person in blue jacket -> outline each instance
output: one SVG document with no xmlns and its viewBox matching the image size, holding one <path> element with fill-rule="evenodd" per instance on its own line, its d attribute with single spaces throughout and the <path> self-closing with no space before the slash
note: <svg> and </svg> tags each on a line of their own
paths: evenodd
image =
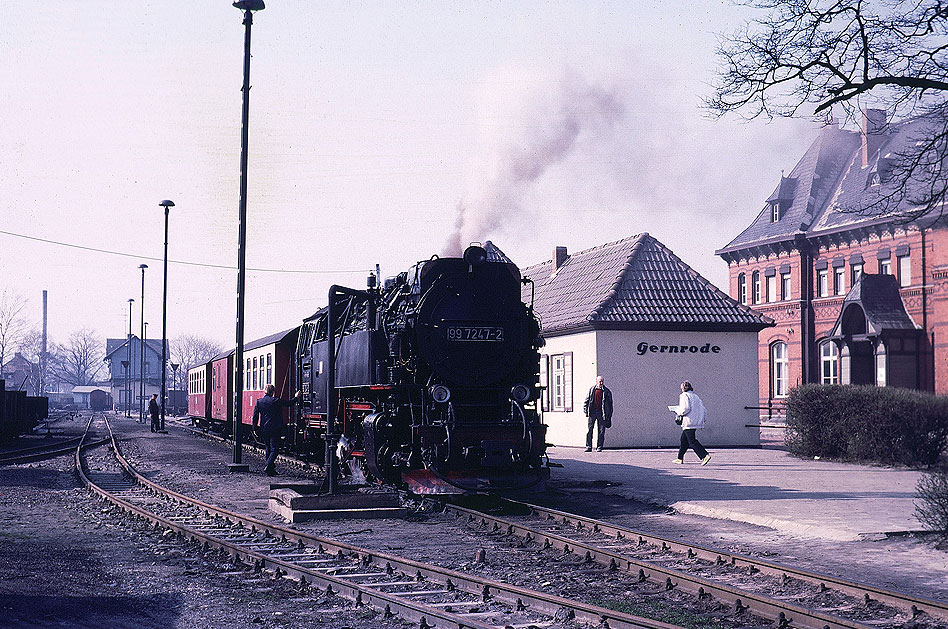
<svg viewBox="0 0 948 629">
<path fill-rule="evenodd" d="M 253 429 L 265 443 L 266 451 L 266 462 L 265 473 L 269 476 L 276 476 L 275 462 L 284 428 L 282 414 L 282 408 L 292 406 L 302 393 L 298 392 L 292 400 L 284 400 L 274 396 L 275 388 L 272 384 L 266 387 L 264 396 L 257 401 L 254 408 L 252 419 Z M 257 433 L 258 419 L 260 428 Z"/>
</svg>

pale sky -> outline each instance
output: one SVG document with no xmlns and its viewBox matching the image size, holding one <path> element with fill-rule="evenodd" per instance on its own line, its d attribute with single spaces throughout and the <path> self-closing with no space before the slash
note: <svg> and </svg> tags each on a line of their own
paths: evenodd
<svg viewBox="0 0 948 629">
<path fill-rule="evenodd" d="M 549 259 L 557 244 L 576 251 L 647 231 L 725 291 L 727 265 L 713 254 L 750 223 L 776 185 L 819 132 L 814 122 L 709 120 L 699 106 L 714 76 L 716 33 L 736 27 L 747 14 L 723 1 L 661 2 L 326 2 L 270 0 L 253 21 L 247 263 L 253 270 L 247 276 L 246 340 L 291 327 L 326 303 L 327 288 L 334 283 L 360 288 L 377 263 L 387 277 L 444 250 L 463 205 L 462 241 L 490 239 L 522 267 Z M 10 287 L 28 299 L 31 320 L 40 326 L 43 288 L 49 291 L 50 340 L 62 342 L 74 330 L 88 326 L 104 337 L 123 337 L 128 329 L 128 298 L 135 298 L 133 329 L 138 330 L 142 262 L 146 263 L 145 310 L 149 338 L 160 338 L 164 199 L 171 199 L 169 260 L 236 267 L 243 34 L 240 12 L 225 0 L 191 2 L 13 0 L 4 3 L 0 54 L 0 290 Z M 236 270 L 169 264 L 168 337 L 197 333 L 232 347 L 235 338 Z M 23 236 L 130 254 L 121 256 L 39 242 Z"/>
</svg>

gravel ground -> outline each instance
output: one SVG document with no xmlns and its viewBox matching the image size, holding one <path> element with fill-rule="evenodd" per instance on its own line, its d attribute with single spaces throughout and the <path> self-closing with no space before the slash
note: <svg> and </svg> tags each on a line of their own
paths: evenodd
<svg viewBox="0 0 948 629">
<path fill-rule="evenodd" d="M 245 575 L 214 556 L 204 557 L 91 501 L 72 473 L 72 461 L 64 458 L 54 461 L 0 469 L 0 627 L 276 627 L 400 627 L 404 623 L 381 619 L 340 599 L 305 595 L 294 582 Z M 770 559 L 936 599 L 948 599 L 948 554 L 923 537 L 844 543 L 823 543 L 799 539 L 756 526 L 671 513 L 609 495 L 607 487 L 583 487 L 557 478 L 545 494 L 531 496 L 531 500 L 656 533 Z M 724 618 L 700 623 L 689 617 L 669 619 L 676 607 L 673 599 L 649 596 L 624 576 L 519 548 L 513 541 L 423 510 L 404 520 L 319 521 L 296 526 L 316 534 L 457 569 L 477 571 L 515 584 L 595 602 L 628 602 L 626 611 L 701 626 L 732 626 Z M 265 505 L 271 479 L 261 474 L 262 462 L 256 455 L 245 453 L 251 474 L 228 474 L 231 448 L 171 429 L 170 435 L 152 435 L 144 425 L 122 418 L 113 424 L 121 439 L 123 451 L 141 471 L 158 482 L 210 502 L 275 523 L 282 523 Z M 315 473 L 284 469 L 280 482 L 318 483 Z M 86 420 L 77 420 L 56 430 L 81 430 Z M 484 560 L 475 562 L 474 551 L 484 549 Z"/>
</svg>

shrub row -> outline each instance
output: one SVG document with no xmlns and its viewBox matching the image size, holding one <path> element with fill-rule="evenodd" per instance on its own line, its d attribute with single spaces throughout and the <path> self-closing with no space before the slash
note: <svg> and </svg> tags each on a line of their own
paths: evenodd
<svg viewBox="0 0 948 629">
<path fill-rule="evenodd" d="M 843 386 L 807 384 L 792 389 L 787 401 L 787 424 L 786 445 L 792 454 L 808 457 L 818 456 L 846 461 L 873 461 L 886 464 L 933 465 L 948 446 L 948 398 L 901 388 L 847 385 Z"/>
</svg>

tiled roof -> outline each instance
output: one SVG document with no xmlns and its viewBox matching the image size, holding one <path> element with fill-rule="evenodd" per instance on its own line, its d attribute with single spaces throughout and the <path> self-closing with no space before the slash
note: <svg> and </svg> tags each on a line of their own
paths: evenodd
<svg viewBox="0 0 948 629">
<path fill-rule="evenodd" d="M 886 184 L 887 173 L 905 152 L 912 150 L 920 139 L 932 137 L 931 120 L 922 117 L 885 125 L 880 133 L 870 136 L 871 154 L 867 155 L 867 165 L 863 166 L 861 132 L 843 130 L 834 125 L 824 127 L 817 138 L 786 178 L 782 176 L 776 190 L 767 200 L 763 208 L 751 224 L 717 253 L 726 254 L 759 245 L 791 240 L 798 234 L 812 236 L 891 219 L 891 215 L 903 212 L 911 206 L 911 185 L 923 192 L 924 182 L 909 182 L 908 194 L 896 205 L 887 208 L 872 203 L 891 190 Z M 773 222 L 769 205 L 779 197 L 789 205 L 778 221 Z"/>
<path fill-rule="evenodd" d="M 106 354 L 104 360 L 110 360 L 115 351 L 126 347 L 127 339 L 123 338 L 120 339 L 106 339 Z M 149 350 L 160 356 L 161 350 L 161 339 L 147 339 L 145 343 Z M 133 342 L 137 342 L 140 338 L 136 335 L 132 335 Z M 168 346 L 166 344 L 166 351 Z"/>
<path fill-rule="evenodd" d="M 535 284 L 534 310 L 540 318 L 543 332 L 547 334 L 586 328 L 697 330 L 758 330 L 773 324 L 770 320 L 733 300 L 697 273 L 648 233 L 635 236 L 571 254 L 554 274 L 552 260 L 523 269 L 522 276 L 531 278 Z M 528 284 L 523 291 L 523 299 L 529 303 L 531 290 Z"/>
</svg>

